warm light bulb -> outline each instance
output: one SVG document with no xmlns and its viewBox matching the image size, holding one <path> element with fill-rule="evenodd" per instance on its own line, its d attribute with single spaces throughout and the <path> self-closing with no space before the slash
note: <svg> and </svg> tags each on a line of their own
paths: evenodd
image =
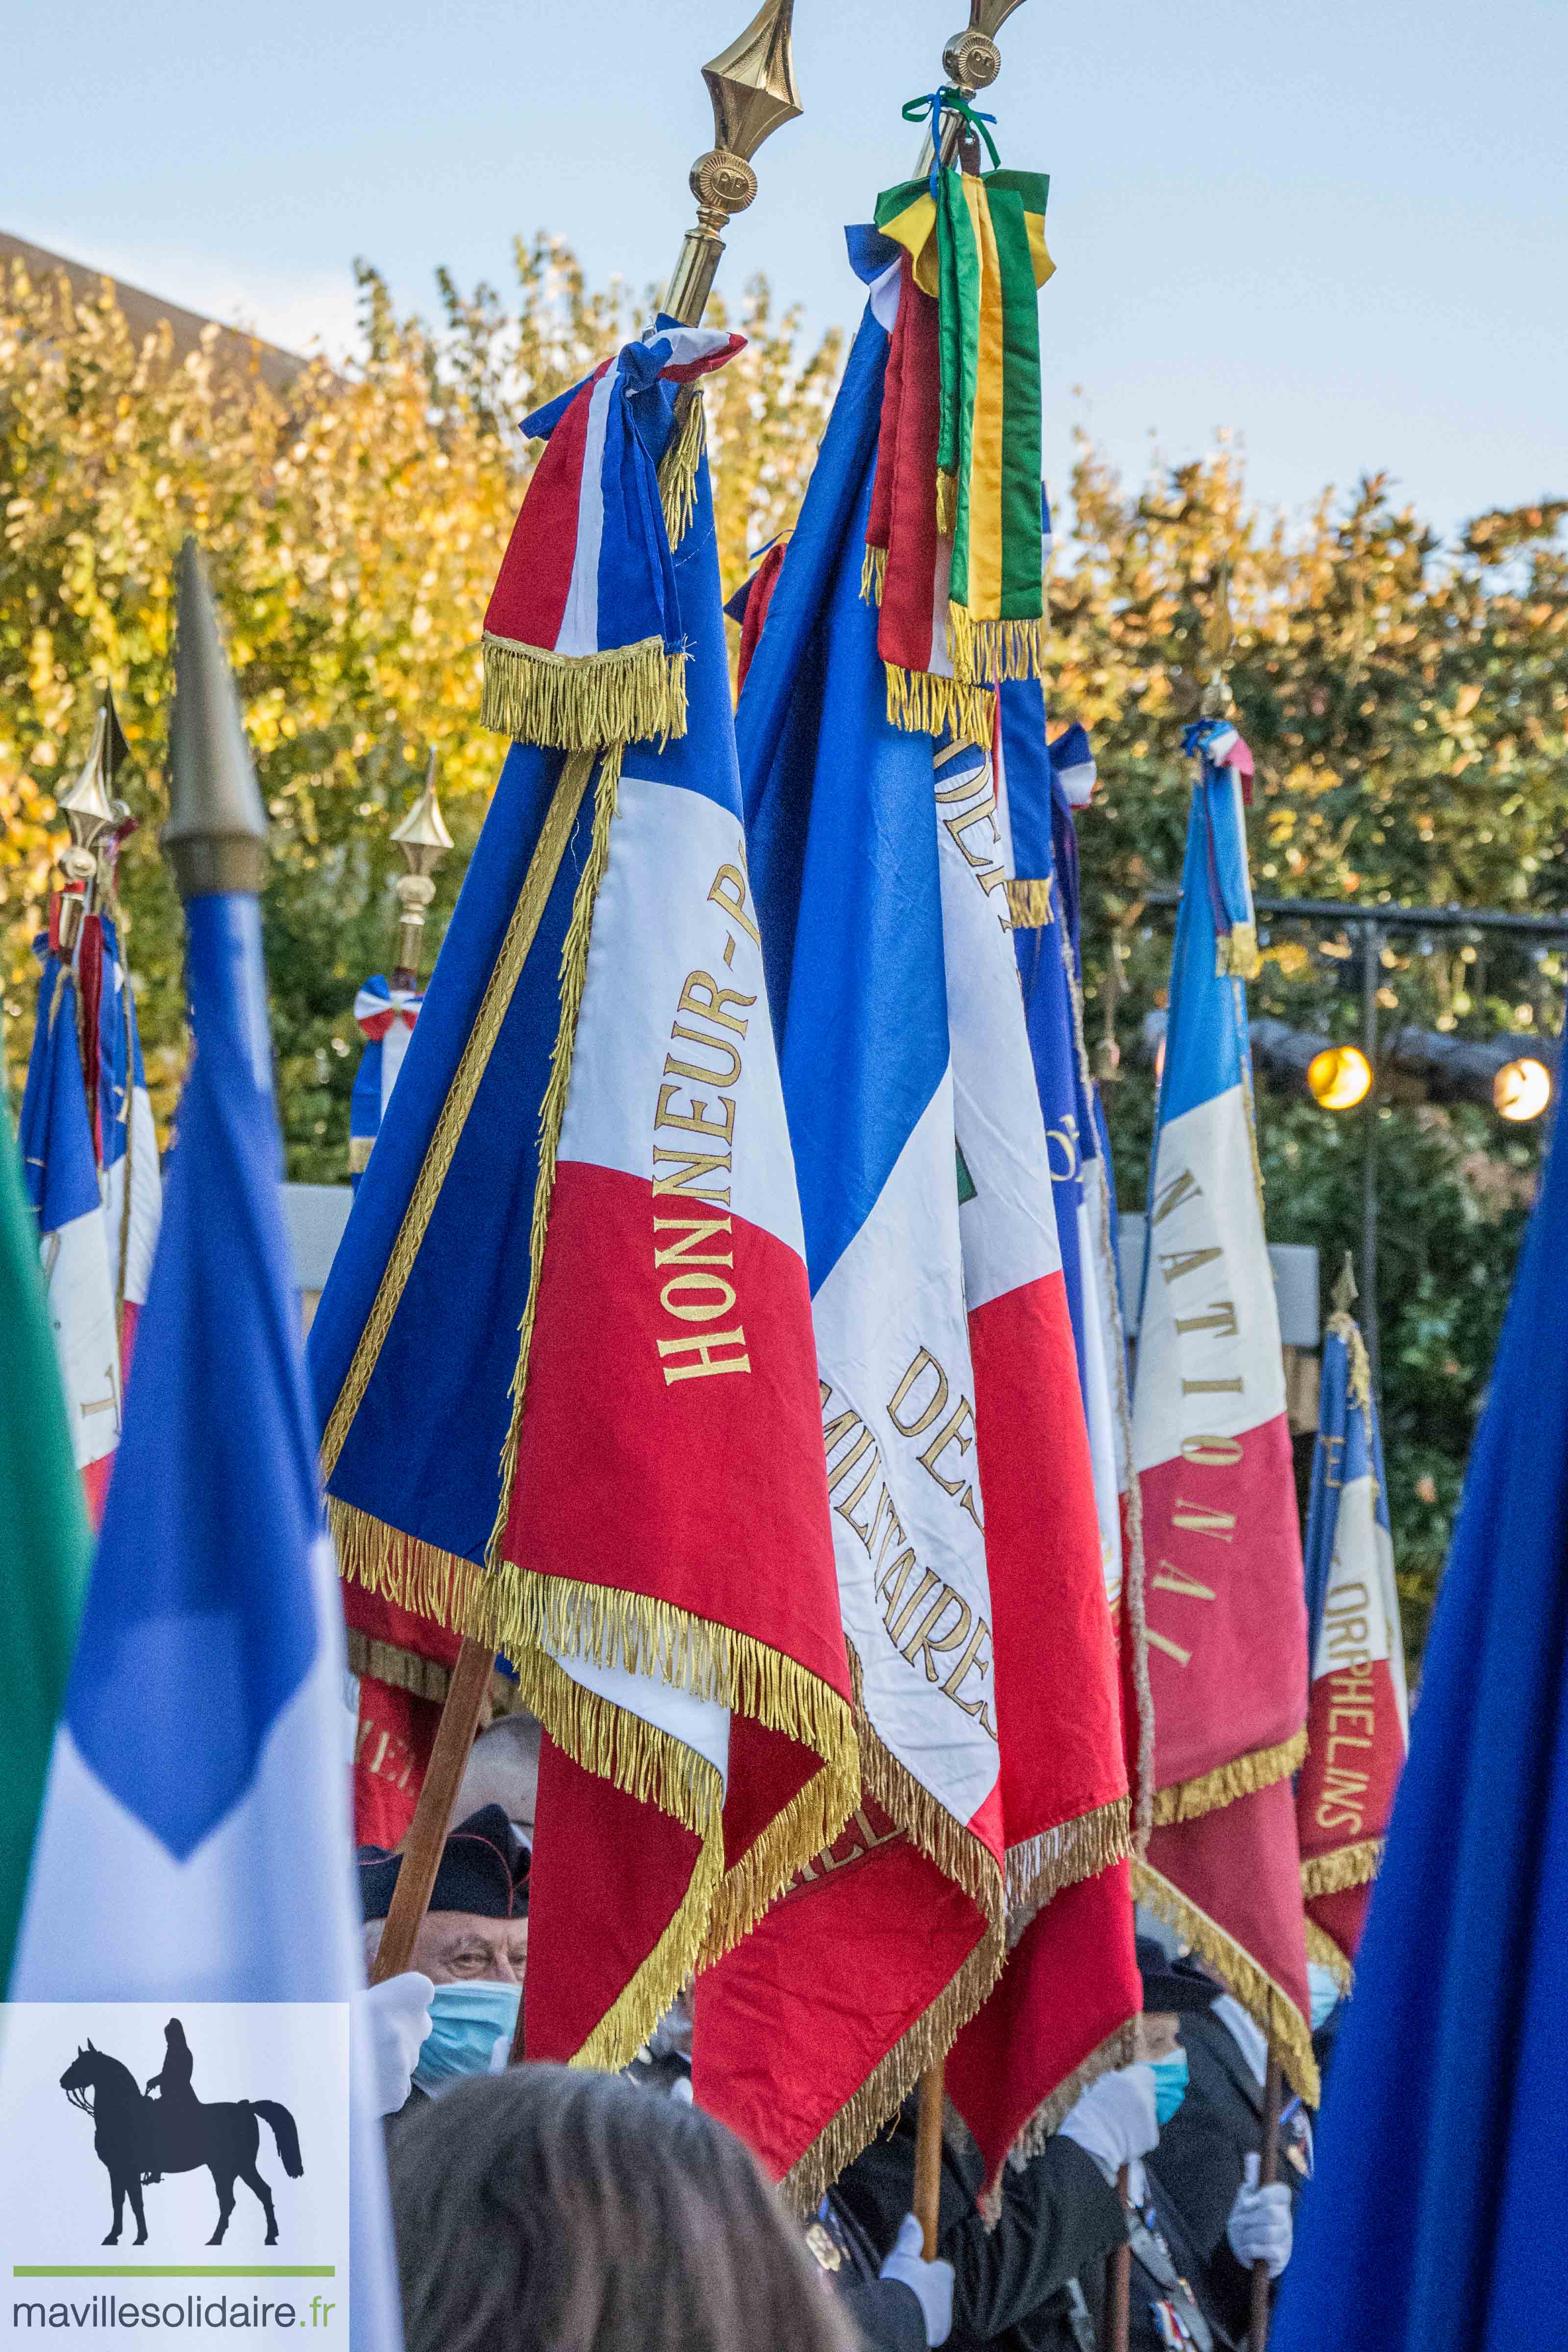
<svg viewBox="0 0 1568 2352">
<path fill-rule="evenodd" d="M 1334 1111 L 1352 1109 L 1365 1098 L 1372 1086 L 1372 1068 L 1363 1052 L 1352 1045 L 1328 1047 L 1312 1057 L 1306 1073 L 1309 1090 L 1321 1107 Z"/>
<path fill-rule="evenodd" d="M 1510 1061 L 1498 1070 L 1492 1083 L 1493 1104 L 1501 1117 L 1512 1122 L 1527 1122 L 1540 1116 L 1545 1109 L 1552 1095 L 1550 1072 L 1540 1061 L 1527 1057 Z"/>
</svg>

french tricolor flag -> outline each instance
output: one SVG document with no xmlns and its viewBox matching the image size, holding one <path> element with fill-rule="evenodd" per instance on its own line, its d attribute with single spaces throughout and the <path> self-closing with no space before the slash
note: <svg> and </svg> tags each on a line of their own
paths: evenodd
<svg viewBox="0 0 1568 2352">
<path fill-rule="evenodd" d="M 1305 1543 L 1312 1668 L 1308 1720 L 1308 1753 L 1296 1790 L 1310 1958 L 1329 1966 L 1347 1990 L 1408 1743 L 1409 1718 L 1399 1606 L 1380 1431 L 1365 1343 L 1347 1308 L 1329 1319 L 1322 1348 L 1319 1429 Z"/>
<path fill-rule="evenodd" d="M 19 1139 L 28 1192 L 37 1219 L 41 1255 L 74 1452 L 95 1524 L 101 1517 L 110 1468 L 121 1434 L 122 1370 L 115 1307 L 115 1280 L 94 1145 L 92 1116 L 79 1036 L 79 978 L 72 962 L 40 945 L 43 961 L 33 1042 L 19 1121 Z"/>
<path fill-rule="evenodd" d="M 353 1015 L 366 1041 L 353 1083 L 350 1112 L 350 1173 L 355 1190 L 384 1117 L 423 1000 L 423 992 L 391 987 L 384 975 L 374 974 L 357 992 Z"/>
<path fill-rule="evenodd" d="M 698 1989 L 696 2095 L 742 2129 L 774 2171 L 817 2189 L 894 2109 L 927 2055 L 968 2023 L 950 2063 L 949 2085 L 994 2174 L 1069 2074 L 1121 2030 L 1137 2000 L 1125 1876 L 1119 1888 L 1125 1974 L 1110 1937 L 1079 1980 L 1057 1966 L 1054 1923 L 1091 1878 L 1114 1885 L 1128 1827 L 1114 1656 L 1047 1158 L 1009 930 L 1009 850 L 991 750 L 894 728 L 861 571 L 889 339 L 885 299 L 873 296 L 768 611 L 737 716 L 751 846 L 811 1281 L 840 1607 L 858 1669 L 866 1801 L 837 1844 Z M 1011 1937 L 1004 1997 L 984 2007 Z"/>
<path fill-rule="evenodd" d="M 122 1372 L 129 1378 L 138 1321 L 146 1297 L 162 1215 L 162 1181 L 156 1133 L 136 1015 L 134 990 L 123 957 L 116 920 L 108 914 L 86 919 L 100 925 L 101 943 L 99 1033 L 99 1154 L 102 1203 L 120 1325 Z"/>
<path fill-rule="evenodd" d="M 1244 978 L 1257 967 L 1257 940 L 1247 859 L 1239 740 L 1229 723 L 1206 719 L 1187 734 L 1197 762 L 1171 974 L 1169 1017 L 1151 1174 L 1132 1433 L 1148 1569 L 1146 1610 L 1155 1726 L 1154 1830 L 1139 1890 L 1179 1928 L 1269 2034 L 1297 2090 L 1315 2098 L 1295 1816 L 1290 1778 L 1303 1757 L 1307 1654 L 1300 1543 L 1277 1305 L 1266 1242 L 1252 1117 L 1252 1091 Z"/>
<path fill-rule="evenodd" d="M 342 1612 L 316 1478 L 314 1441 L 285 1229 L 258 898 L 246 891 L 209 889 L 186 897 L 187 975 L 197 1050 L 181 1100 L 166 1208 L 139 1339 L 136 1381 L 54 1744 L 9 1991 L 12 2002 L 346 2004 L 363 1981 L 343 1764 Z M 258 841 L 266 825 L 200 561 L 189 541 L 181 566 L 173 761 L 176 801 L 212 784 L 189 773 L 192 759 L 245 759 L 228 799 L 249 808 Z M 351 2352 L 397 2352 L 401 2335 L 374 2100 L 351 2094 L 351 2280 L 345 2280 Z M 351 2035 L 354 2063 L 369 2053 Z"/>
</svg>

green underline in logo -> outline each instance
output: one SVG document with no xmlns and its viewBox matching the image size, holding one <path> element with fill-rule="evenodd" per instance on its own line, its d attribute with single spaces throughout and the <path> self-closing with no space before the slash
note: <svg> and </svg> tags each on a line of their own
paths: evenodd
<svg viewBox="0 0 1568 2352">
<path fill-rule="evenodd" d="M 102 2265 L 13 2265 L 14 2278 L 189 2278 L 210 2279 L 238 2278 L 334 2278 L 336 2273 L 334 2265 L 183 2265 L 126 2264 Z"/>
</svg>

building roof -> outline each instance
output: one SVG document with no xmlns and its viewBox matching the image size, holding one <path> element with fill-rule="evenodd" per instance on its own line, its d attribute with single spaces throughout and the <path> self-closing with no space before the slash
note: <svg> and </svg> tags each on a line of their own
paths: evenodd
<svg viewBox="0 0 1568 2352">
<path fill-rule="evenodd" d="M 139 340 L 168 322 L 176 356 L 182 358 L 199 348 L 203 335 L 216 326 L 216 352 L 220 362 L 254 373 L 273 391 L 285 392 L 308 365 L 307 360 L 245 332 L 207 319 L 116 278 L 110 272 L 94 269 L 0 230 L 0 266 L 8 273 L 11 262 L 20 260 L 35 281 L 63 275 L 76 299 L 92 299 L 106 278 L 113 285 L 118 304 L 132 334 Z"/>
</svg>

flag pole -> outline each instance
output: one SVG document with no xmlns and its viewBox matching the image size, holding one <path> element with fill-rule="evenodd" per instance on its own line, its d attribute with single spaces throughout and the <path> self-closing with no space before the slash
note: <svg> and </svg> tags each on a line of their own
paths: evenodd
<svg viewBox="0 0 1568 2352">
<path fill-rule="evenodd" d="M 766 0 L 737 39 L 701 68 L 712 106 L 715 144 L 693 164 L 689 183 L 698 208 L 697 223 L 685 235 L 665 299 L 665 312 L 684 326 L 701 323 L 724 248 L 723 231 L 731 216 L 751 205 L 758 187 L 751 158 L 773 131 L 803 111 L 794 73 L 792 35 L 794 0 Z M 404 1857 L 371 1977 L 376 1983 L 409 1969 L 416 1937 L 428 1905 L 464 1767 L 479 1723 L 496 1658 L 489 1649 L 465 1637 L 451 1676 L 430 1760 L 403 1849 Z M 581 797 L 585 778 L 580 762 L 568 760 L 556 794 Z M 695 394 L 685 386 L 676 404 L 674 446 Z M 559 847 L 551 872 L 540 878 L 547 891 L 571 833 L 570 822 L 558 828 Z"/>
<path fill-rule="evenodd" d="M 945 2066 L 945 2056 L 923 2070 L 920 2079 L 914 2179 L 913 2211 L 922 2230 L 924 2260 L 936 2260 Z M 1003 61 L 994 36 L 1024 0 L 969 0 L 969 24 L 946 42 L 942 61 L 950 86 L 967 102 L 998 78 Z M 958 158 L 965 127 L 964 117 L 954 111 L 942 115 L 939 131 L 941 162 L 945 167 Z M 928 132 L 917 170 L 922 173 L 930 169 L 937 146 Z"/>
<path fill-rule="evenodd" d="M 1130 2240 L 1124 2239 L 1107 2257 L 1105 2352 L 1128 2352 L 1130 2331 L 1131 2249 Z M 1116 2187 L 1125 2216 L 1130 2201 L 1130 2167 L 1124 2164 L 1119 2168 Z"/>
<path fill-rule="evenodd" d="M 1267 2061 L 1258 2181 L 1260 2187 L 1272 2186 L 1277 2178 L 1282 2088 L 1280 2059 L 1271 2040 Z M 1269 2277 L 1267 2261 L 1258 2260 L 1252 2265 L 1250 2325 L 1248 2339 L 1249 2352 L 1265 2352 L 1269 2325 Z"/>
</svg>

